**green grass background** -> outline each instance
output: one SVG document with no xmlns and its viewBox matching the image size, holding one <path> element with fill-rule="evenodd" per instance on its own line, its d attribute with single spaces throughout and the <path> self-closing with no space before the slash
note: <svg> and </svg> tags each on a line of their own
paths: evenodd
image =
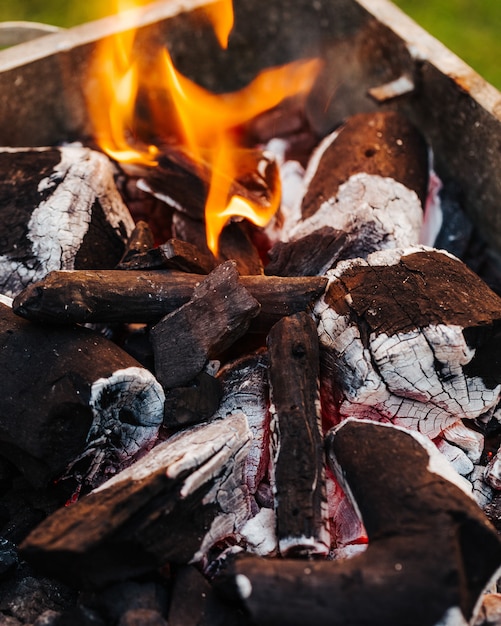
<svg viewBox="0 0 501 626">
<path fill-rule="evenodd" d="M 395 0 L 396 4 L 432 34 L 475 69 L 488 81 L 501 88 L 501 0 Z M 0 21 L 13 20 L 26 20 L 39 21 L 60 26 L 71 26 L 107 15 L 113 12 L 114 0 L 91 0 L 72 2 L 65 0 L 0 0 Z"/>
</svg>

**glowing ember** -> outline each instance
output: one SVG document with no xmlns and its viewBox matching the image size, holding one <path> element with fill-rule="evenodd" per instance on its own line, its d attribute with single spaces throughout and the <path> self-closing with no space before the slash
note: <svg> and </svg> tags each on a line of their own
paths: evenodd
<svg viewBox="0 0 501 626">
<path fill-rule="evenodd" d="M 237 172 L 242 172 L 246 162 L 246 152 L 238 144 L 236 129 L 261 113 L 276 106 L 284 99 L 310 90 L 320 65 L 318 60 L 297 62 L 263 71 L 245 88 L 237 92 L 216 95 L 199 86 L 177 71 L 167 50 L 160 50 L 156 59 L 148 62 L 148 71 L 138 65 L 133 56 L 135 33 L 131 20 L 138 15 L 134 12 L 121 12 L 118 17 L 122 21 L 123 31 L 100 46 L 91 75 L 97 83 L 89 85 L 89 110 L 94 127 L 96 141 L 108 155 L 120 162 L 137 163 L 154 166 L 159 149 L 138 137 L 136 109 L 139 94 L 146 95 L 151 125 L 150 134 L 160 138 L 159 143 L 172 143 L 173 137 L 195 163 L 203 164 L 211 169 L 211 178 L 205 210 L 205 216 L 208 246 L 217 257 L 219 234 L 228 220 L 235 216 L 243 217 L 260 226 L 266 225 L 278 208 L 280 201 L 280 183 L 273 184 L 274 192 L 267 206 L 259 205 L 239 196 L 232 195 L 230 191 Z M 220 45 L 226 48 L 233 23 L 232 0 L 223 0 L 206 6 L 207 15 L 213 24 Z M 165 95 L 159 99 L 158 94 L 163 91 Z"/>
</svg>

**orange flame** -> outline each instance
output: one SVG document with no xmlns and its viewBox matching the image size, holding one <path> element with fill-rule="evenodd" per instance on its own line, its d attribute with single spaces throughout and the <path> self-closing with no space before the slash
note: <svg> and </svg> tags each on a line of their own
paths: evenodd
<svg viewBox="0 0 501 626">
<path fill-rule="evenodd" d="M 127 20 L 131 18 L 127 14 L 119 13 L 125 30 L 103 45 L 97 56 L 95 73 L 97 84 L 92 85 L 89 111 L 94 125 L 96 141 L 105 152 L 118 161 L 155 165 L 159 148 L 137 138 L 135 113 L 138 95 L 142 90 L 147 92 L 152 127 L 156 136 L 162 134 L 164 139 L 175 136 L 192 159 L 209 165 L 212 173 L 205 209 L 205 217 L 208 246 L 217 257 L 219 235 L 228 220 L 234 216 L 244 217 L 261 226 L 266 225 L 278 208 L 280 201 L 280 184 L 275 185 L 274 195 L 265 206 L 231 194 L 231 188 L 242 163 L 242 149 L 238 147 L 235 130 L 261 113 L 276 106 L 286 98 L 310 90 L 320 65 L 317 60 L 297 62 L 263 71 L 247 87 L 236 92 L 216 95 L 201 87 L 177 71 L 167 50 L 163 48 L 154 62 L 149 64 L 148 73 L 134 61 L 133 49 L 135 34 Z M 226 48 L 233 23 L 232 0 L 221 0 L 206 6 L 207 15 L 213 24 L 220 45 Z M 159 83 L 165 95 L 161 99 L 150 94 L 159 92 Z M 174 129 L 171 121 L 175 117 Z"/>
</svg>

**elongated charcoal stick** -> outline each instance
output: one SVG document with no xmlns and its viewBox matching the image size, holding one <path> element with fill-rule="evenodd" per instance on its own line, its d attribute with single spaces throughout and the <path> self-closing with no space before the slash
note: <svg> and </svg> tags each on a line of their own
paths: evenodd
<svg viewBox="0 0 501 626">
<path fill-rule="evenodd" d="M 53 271 L 43 280 L 27 288 L 17 296 L 12 307 L 18 315 L 32 320 L 61 323 L 112 322 L 127 322 L 150 323 L 155 322 L 184 304 L 191 298 L 194 288 L 206 277 L 174 271 L 133 271 L 106 270 L 102 271 Z M 262 306 L 258 322 L 259 328 L 265 328 L 285 316 L 304 310 L 322 294 L 327 282 L 325 277 L 292 277 L 242 276 L 240 282 Z"/>
<path fill-rule="evenodd" d="M 321 430 L 318 382 L 319 370 L 319 355 L 318 340 L 315 323 L 305 312 L 293 316 L 285 317 L 275 325 L 268 336 L 270 389 L 271 393 L 272 436 L 274 460 L 274 473 L 273 477 L 279 548 L 282 555 L 298 555 L 327 554 L 329 550 L 329 532 L 325 485 L 323 444 Z"/>
</svg>

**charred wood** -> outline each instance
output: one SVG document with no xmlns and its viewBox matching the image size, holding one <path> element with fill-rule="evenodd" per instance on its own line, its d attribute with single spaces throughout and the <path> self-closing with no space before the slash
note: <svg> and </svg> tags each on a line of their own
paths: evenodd
<svg viewBox="0 0 501 626">
<path fill-rule="evenodd" d="M 178 211 L 183 211 L 196 220 L 203 221 L 209 185 L 212 174 L 210 166 L 206 163 L 196 163 L 184 150 L 167 149 L 158 157 L 158 166 L 148 171 L 139 184 L 141 189 L 150 193 Z M 278 176 L 276 163 L 271 153 L 254 150 L 245 150 L 236 161 L 240 169 L 231 183 L 229 197 L 236 195 L 268 208 L 275 193 Z"/>
<path fill-rule="evenodd" d="M 256 494 L 260 484 L 268 475 L 270 456 L 269 442 L 270 429 L 268 365 L 268 356 L 266 351 L 261 351 L 255 354 L 248 355 L 226 365 L 218 374 L 218 379 L 222 386 L 223 394 L 216 415 L 222 417 L 241 412 L 246 416 L 252 437 L 244 469 L 245 480 L 251 494 Z"/>
<path fill-rule="evenodd" d="M 29 284 L 41 279 L 50 271 L 62 269 L 113 268 L 122 256 L 126 239 L 135 225 L 115 186 L 111 161 L 100 153 L 85 148 L 68 146 L 59 148 L 0 150 L 0 168 L 3 174 L 0 184 L 0 209 L 2 217 L 0 224 L 0 292 L 13 296 Z"/>
<path fill-rule="evenodd" d="M 166 397 L 164 415 L 164 425 L 168 428 L 177 428 L 200 423 L 209 419 L 215 414 L 219 406 L 223 393 L 220 381 L 209 373 L 202 371 L 184 386 L 166 390 Z"/>
<path fill-rule="evenodd" d="M 319 152 L 312 157 L 313 165 L 307 175 L 309 182 L 302 204 L 301 212 L 303 220 L 315 214 L 323 203 L 336 196 L 340 186 L 355 174 L 360 173 L 393 179 L 416 193 L 423 207 L 426 199 L 428 178 L 428 149 L 424 140 L 417 129 L 400 113 L 393 111 L 379 111 L 370 113 L 363 113 L 352 116 L 336 131 L 327 137 Z"/>
<path fill-rule="evenodd" d="M 17 314 L 29 319 L 54 323 L 121 322 L 154 323 L 190 300 L 195 287 L 206 277 L 171 271 L 132 271 L 108 270 L 104 271 L 77 271 L 53 272 L 42 281 L 27 288 L 14 299 L 13 308 Z M 327 283 L 327 279 L 323 277 L 291 277 L 240 276 L 240 283 L 261 303 L 261 310 L 257 320 L 259 329 L 268 328 L 282 317 L 304 310 L 320 297 Z"/>
<path fill-rule="evenodd" d="M 376 250 L 408 246 L 418 243 L 423 220 L 423 203 L 426 196 L 428 169 L 428 161 L 426 144 L 415 128 L 400 114 L 393 112 L 377 112 L 352 116 L 343 126 L 324 139 L 311 157 L 304 178 L 305 189 L 300 208 L 287 217 L 282 238 L 293 242 L 326 227 L 348 233 L 351 238 L 350 246 L 345 252 L 346 256 L 363 257 Z M 320 247 L 318 264 L 321 268 L 323 251 Z"/>
<path fill-rule="evenodd" d="M 268 253 L 270 260 L 265 269 L 266 275 L 289 276 L 309 276 L 322 275 L 333 266 L 338 260 L 354 256 L 350 249 L 350 243 L 353 248 L 356 236 L 327 226 L 319 229 L 310 234 L 293 241 L 285 242 L 277 242 Z"/>
<path fill-rule="evenodd" d="M 154 441 L 163 418 L 163 390 L 151 373 L 144 369 L 124 351 L 101 335 L 84 328 L 64 328 L 46 327 L 29 323 L 15 315 L 7 306 L 0 304 L 0 376 L 2 380 L 2 393 L 0 397 L 0 452 L 22 471 L 33 484 L 43 486 L 51 479 L 58 477 L 70 463 L 82 456 L 86 461 L 87 478 L 92 480 L 105 473 L 107 467 L 123 465 L 126 460 Z"/>
<path fill-rule="evenodd" d="M 124 264 L 126 266 L 136 257 L 146 253 L 154 247 L 154 236 L 148 224 L 144 221 L 140 220 L 136 224 L 126 243 L 126 248 L 122 257 L 116 269 L 123 269 Z"/>
<path fill-rule="evenodd" d="M 314 321 L 304 312 L 291 317 L 284 318 L 273 327 L 268 337 L 270 390 L 271 404 L 271 438 L 274 461 L 272 465 L 279 548 L 282 555 L 299 555 L 328 554 L 330 541 L 328 528 L 323 445 L 321 429 L 318 381 L 319 371 L 318 338 Z"/>
<path fill-rule="evenodd" d="M 315 308 L 323 363 L 322 389 L 324 405 L 332 420 L 349 416 L 372 417 L 377 420 L 386 419 L 421 432 L 432 438 L 462 419 L 474 419 L 497 406 L 501 389 L 501 362 L 499 358 L 499 327 L 501 320 L 501 299 L 480 279 L 459 260 L 446 253 L 423 247 L 416 247 L 401 251 L 385 251 L 372 254 L 368 258 L 342 262 L 330 274 L 330 282 L 325 295 Z"/>
<path fill-rule="evenodd" d="M 433 626 L 445 620 L 455 623 L 470 623 L 478 610 L 482 593 L 499 566 L 501 555 L 501 542 L 494 529 L 461 484 L 459 478 L 425 437 L 393 426 L 349 419 L 327 438 L 328 453 L 332 463 L 348 487 L 361 513 L 369 534 L 369 547 L 365 553 L 350 559 L 331 561 L 266 560 L 248 556 L 235 560 L 230 576 L 221 583 L 233 582 L 233 591 L 250 613 L 255 622 L 264 625 L 303 625 L 308 623 L 333 626 L 351 624 L 374 626 L 396 623 L 412 626 Z"/>
<path fill-rule="evenodd" d="M 219 240 L 219 255 L 217 261 L 222 262 L 230 259 L 236 261 L 240 275 L 259 275 L 263 273 L 263 265 L 258 252 L 248 232 L 248 221 L 242 221 L 231 221 L 223 228 Z M 176 237 L 195 246 L 199 252 L 205 257 L 213 258 L 212 252 L 209 250 L 206 239 L 206 231 L 203 223 L 195 220 L 180 212 L 176 212 L 173 217 L 173 229 Z"/>
<path fill-rule="evenodd" d="M 210 582 L 193 566 L 183 566 L 176 572 L 168 618 L 169 626 L 233 626 L 237 625 L 242 626 L 251 625 L 247 617 L 242 610 L 224 603 L 214 591 Z"/>
<path fill-rule="evenodd" d="M 22 555 L 39 569 L 79 587 L 102 587 L 114 582 L 151 572 L 169 562 L 182 564 L 198 561 L 210 546 L 236 530 L 248 516 L 248 506 L 246 494 L 241 485 L 241 468 L 250 436 L 244 415 L 239 415 L 181 432 L 155 447 L 138 461 L 69 507 L 60 509 L 37 527 L 21 545 Z"/>
<path fill-rule="evenodd" d="M 220 265 L 195 288 L 189 301 L 180 308 L 166 316 L 152 328 L 150 335 L 154 350 L 156 377 L 166 389 L 184 385 L 201 372 L 209 360 L 217 357 L 243 335 L 247 332 L 251 320 L 259 313 L 260 305 L 240 282 L 235 262 L 229 261 Z"/>
<path fill-rule="evenodd" d="M 150 246 L 147 250 L 135 254 L 126 260 L 122 260 L 117 269 L 140 270 L 169 269 L 192 273 L 203 274 L 209 274 L 215 267 L 216 263 L 213 255 L 201 253 L 195 245 L 179 240 L 175 239 L 171 239 L 157 247 Z"/>
</svg>

